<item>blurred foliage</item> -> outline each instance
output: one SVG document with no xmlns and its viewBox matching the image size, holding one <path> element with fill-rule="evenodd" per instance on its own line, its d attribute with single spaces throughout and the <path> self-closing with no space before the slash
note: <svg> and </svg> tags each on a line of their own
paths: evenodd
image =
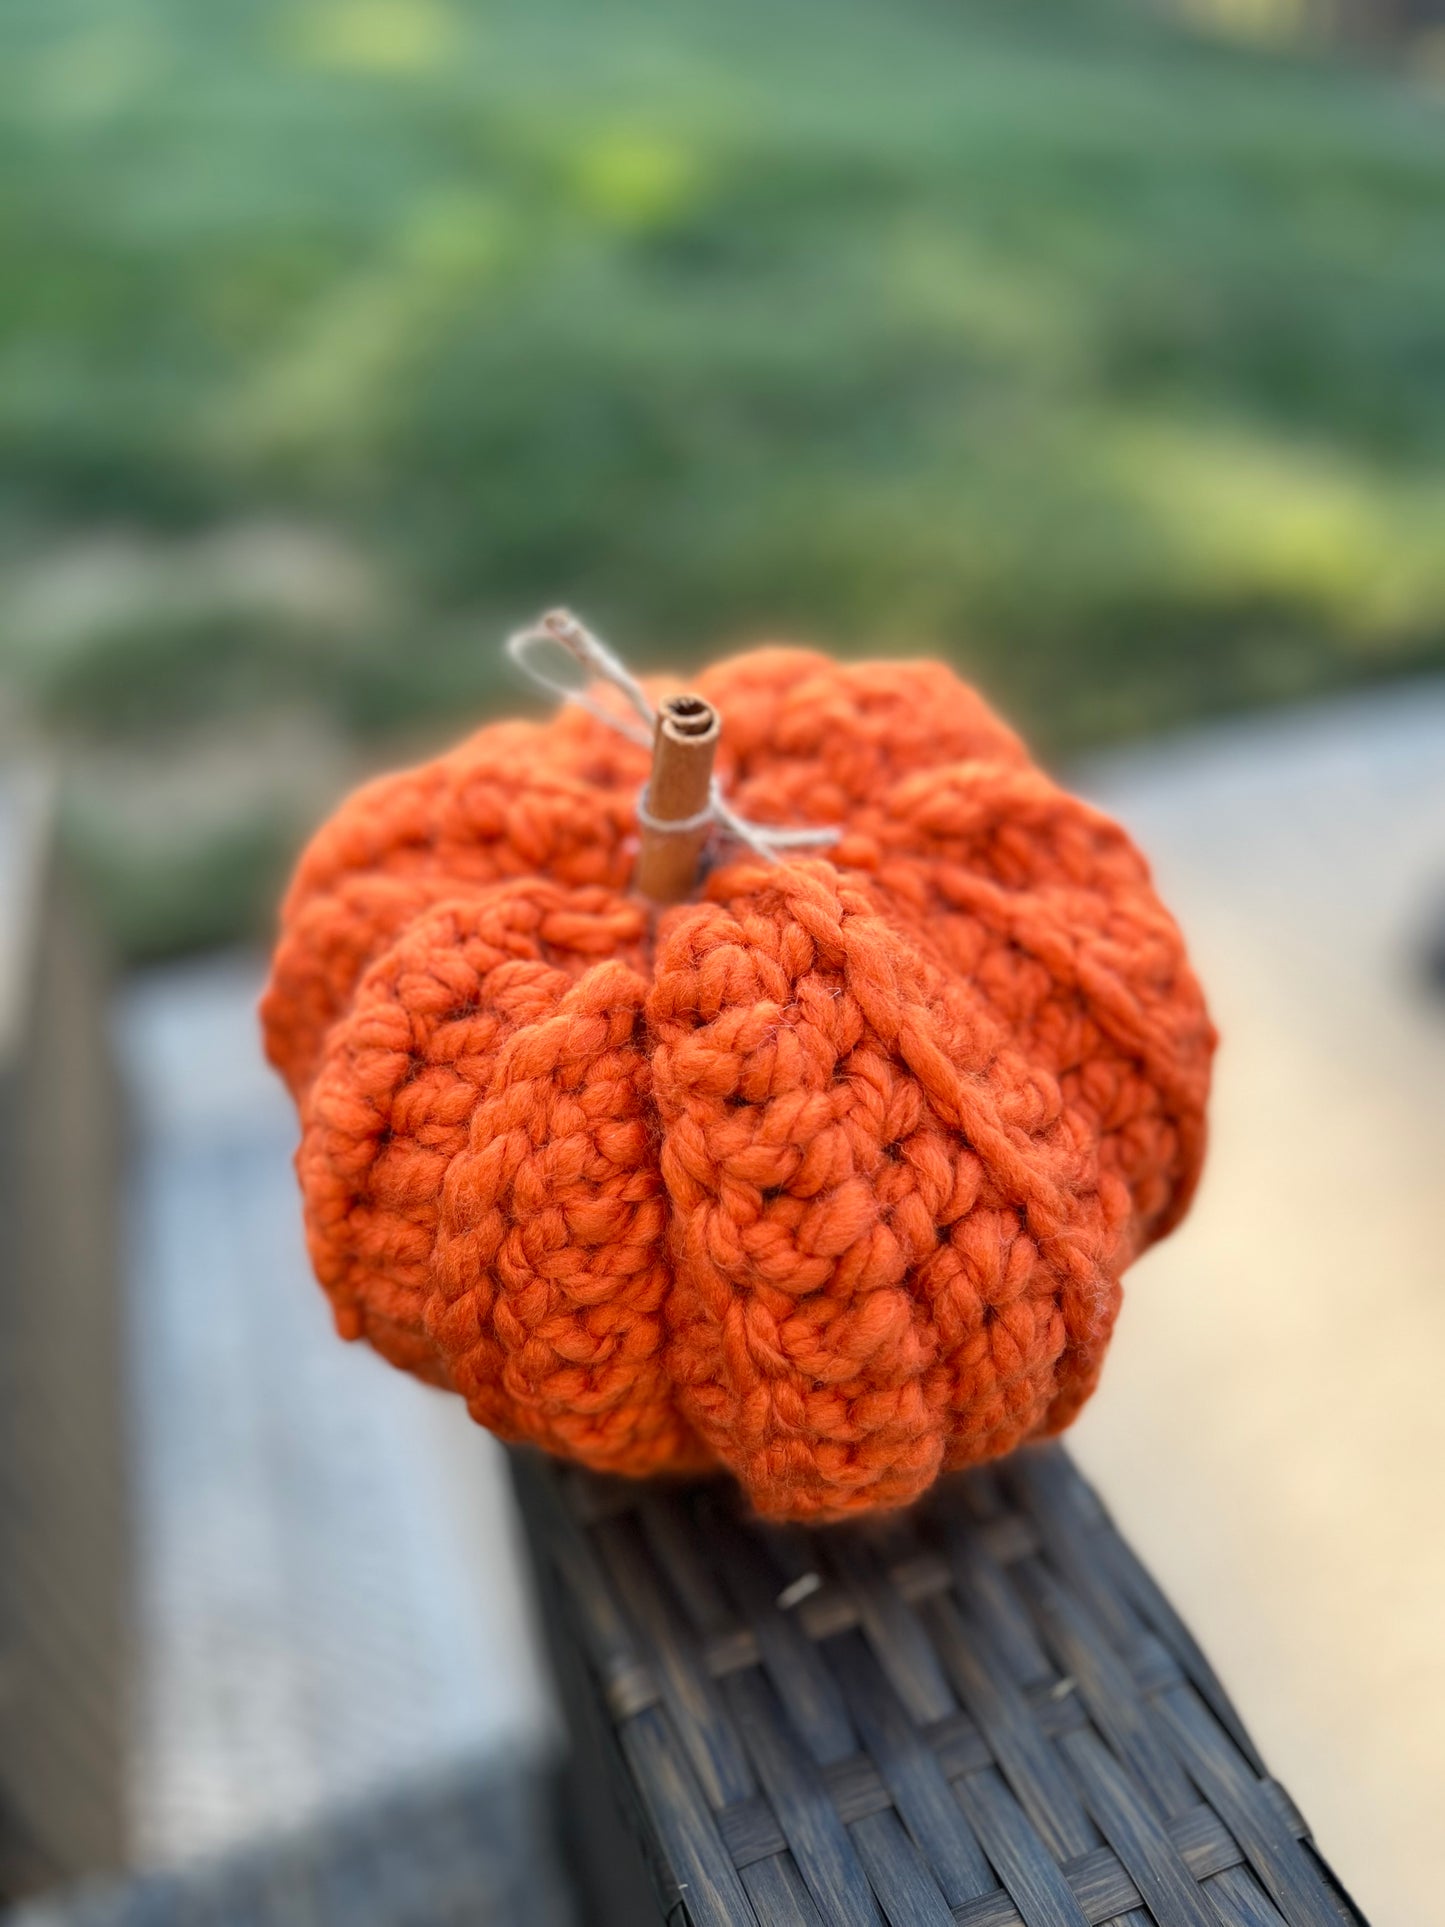
<svg viewBox="0 0 1445 1927">
<path fill-rule="evenodd" d="M 295 848 L 295 825 L 255 806 L 240 813 L 237 820 L 162 850 L 151 840 L 117 833 L 102 812 L 73 808 L 63 814 L 62 826 L 71 861 L 90 882 L 90 898 L 117 957 L 139 963 L 182 952 L 206 950 L 261 931 Z"/>
<path fill-rule="evenodd" d="M 506 622 L 567 599 L 640 661 L 683 661 L 763 631 L 802 634 L 849 651 L 947 650 L 1053 752 L 1445 659 L 1445 110 L 1424 80 L 1204 38 L 1108 0 L 679 0 L 672 7 L 559 0 L 8 0 L 0 44 L 0 695 L 65 756 L 132 955 L 231 931 L 271 895 L 279 851 L 331 779 L 273 759 L 189 824 L 170 787 L 147 815 L 146 774 L 206 742 L 287 709 L 319 717 L 365 761 L 458 728 L 503 700 L 493 639 Z"/>
</svg>

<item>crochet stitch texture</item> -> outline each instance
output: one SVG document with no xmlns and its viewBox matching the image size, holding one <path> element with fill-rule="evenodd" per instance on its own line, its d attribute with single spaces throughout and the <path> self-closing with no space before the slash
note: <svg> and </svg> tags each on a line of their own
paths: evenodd
<svg viewBox="0 0 1445 1927">
<path fill-rule="evenodd" d="M 1118 825 L 1051 782 L 975 693 L 935 662 L 844 665 L 802 650 L 766 649 L 715 666 L 695 683 L 725 718 L 719 769 L 733 805 L 758 822 L 841 825 L 827 857 L 729 861 L 705 878 L 696 901 L 658 913 L 627 894 L 647 754 L 580 710 L 484 728 L 446 756 L 366 785 L 317 833 L 292 881 L 262 1012 L 268 1053 L 295 1095 L 303 1130 L 297 1159 L 310 1253 L 341 1333 L 466 1400 L 475 1420 L 499 1434 L 627 1476 L 727 1467 L 762 1513 L 817 1521 L 911 1502 L 940 1474 L 1066 1427 L 1095 1386 L 1129 1262 L 1183 1214 L 1200 1171 L 1213 1032 L 1174 923 L 1153 893 L 1146 864 Z"/>
</svg>

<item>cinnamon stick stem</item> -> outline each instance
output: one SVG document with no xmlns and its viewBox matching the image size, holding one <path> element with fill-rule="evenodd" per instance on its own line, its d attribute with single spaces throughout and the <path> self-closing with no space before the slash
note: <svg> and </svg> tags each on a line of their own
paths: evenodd
<svg viewBox="0 0 1445 1927">
<path fill-rule="evenodd" d="M 710 826 L 706 819 L 713 766 L 722 723 L 713 705 L 697 695 L 679 695 L 666 699 L 659 708 L 646 801 L 647 822 L 643 822 L 634 879 L 635 890 L 659 905 L 684 901 L 695 888 L 699 862 Z"/>
</svg>

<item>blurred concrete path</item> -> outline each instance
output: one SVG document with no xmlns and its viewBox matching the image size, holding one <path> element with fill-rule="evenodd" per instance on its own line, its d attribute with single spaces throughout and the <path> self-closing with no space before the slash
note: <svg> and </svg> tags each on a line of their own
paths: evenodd
<svg viewBox="0 0 1445 1927">
<path fill-rule="evenodd" d="M 362 1800 L 510 1748 L 519 1759 L 545 1736 L 546 1705 L 513 1547 L 501 1450 L 451 1401 L 392 1370 L 364 1348 L 340 1345 L 306 1261 L 290 1159 L 296 1133 L 291 1105 L 260 1057 L 255 1009 L 263 969 L 259 958 L 228 957 L 149 972 L 122 995 L 118 1024 L 136 1124 L 137 1175 L 130 1270 L 138 1491 L 141 1659 L 134 1822 L 142 1864 L 166 1867 L 329 1817 Z"/>
<path fill-rule="evenodd" d="M 1445 1783 L 1445 1394 L 1445 1003 L 1430 1003 L 1413 974 L 1432 886 L 1445 893 L 1445 683 L 1232 727 L 1094 765 L 1085 784 L 1137 831 L 1190 938 L 1223 1031 L 1211 1169 L 1193 1219 L 1135 1272 L 1103 1390 L 1074 1435 L 1079 1457 L 1209 1650 L 1262 1746 L 1377 1925 L 1445 1923 L 1436 1861 Z M 140 1120 L 140 1190 L 133 1257 L 147 1659 L 137 1771 L 138 1821 L 148 1860 L 169 1865 L 494 1746 L 535 1746 L 547 1720 L 509 1528 L 498 1451 L 460 1409 L 335 1338 L 303 1257 L 289 1160 L 294 1120 L 258 1054 L 253 1012 L 260 962 L 230 957 L 149 974 L 124 995 L 119 1022 Z"/>
<path fill-rule="evenodd" d="M 1440 1854 L 1445 1785 L 1445 996 L 1431 1000 L 1417 973 L 1425 927 L 1445 909 L 1445 684 L 1436 681 L 1258 721 L 1114 759 L 1085 772 L 1086 788 L 1136 831 L 1187 934 L 1221 1029 L 1210 1167 L 1192 1219 L 1134 1272 L 1103 1388 L 1073 1435 L 1076 1454 L 1209 1651 L 1271 1765 L 1289 1786 L 1339 1872 L 1377 1927 L 1445 1923 Z"/>
<path fill-rule="evenodd" d="M 228 1849 L 125 1879 L 98 1879 L 30 1901 L 0 1915 L 4 1927 L 580 1927 L 555 1829 L 551 1775 L 532 1773 L 510 1756 L 459 1768 L 415 1769 L 377 1795 L 336 1806 Z"/>
</svg>

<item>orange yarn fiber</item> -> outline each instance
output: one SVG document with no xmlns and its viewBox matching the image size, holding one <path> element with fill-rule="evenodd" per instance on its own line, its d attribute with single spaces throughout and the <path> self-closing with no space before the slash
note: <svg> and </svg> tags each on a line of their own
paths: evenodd
<svg viewBox="0 0 1445 1927">
<path fill-rule="evenodd" d="M 342 1333 L 466 1400 L 474 1419 L 495 1432 L 621 1475 L 730 1469 L 761 1513 L 817 1521 L 911 1502 L 939 1475 L 1067 1426 L 1095 1386 L 1129 1260 L 1179 1221 L 1198 1178 L 1214 1035 L 1174 923 L 1154 895 L 1145 862 L 1114 822 L 1049 781 L 977 695 L 935 662 L 840 665 L 814 653 L 770 648 L 717 665 L 695 684 L 724 716 L 719 771 L 733 806 L 755 822 L 842 826 L 826 857 L 724 860 L 691 902 L 658 913 L 628 893 L 647 754 L 580 710 L 484 728 L 448 755 L 360 789 L 314 837 L 291 884 L 263 1012 L 267 1049 L 299 1104 L 298 1166 L 310 1252 Z"/>
</svg>

